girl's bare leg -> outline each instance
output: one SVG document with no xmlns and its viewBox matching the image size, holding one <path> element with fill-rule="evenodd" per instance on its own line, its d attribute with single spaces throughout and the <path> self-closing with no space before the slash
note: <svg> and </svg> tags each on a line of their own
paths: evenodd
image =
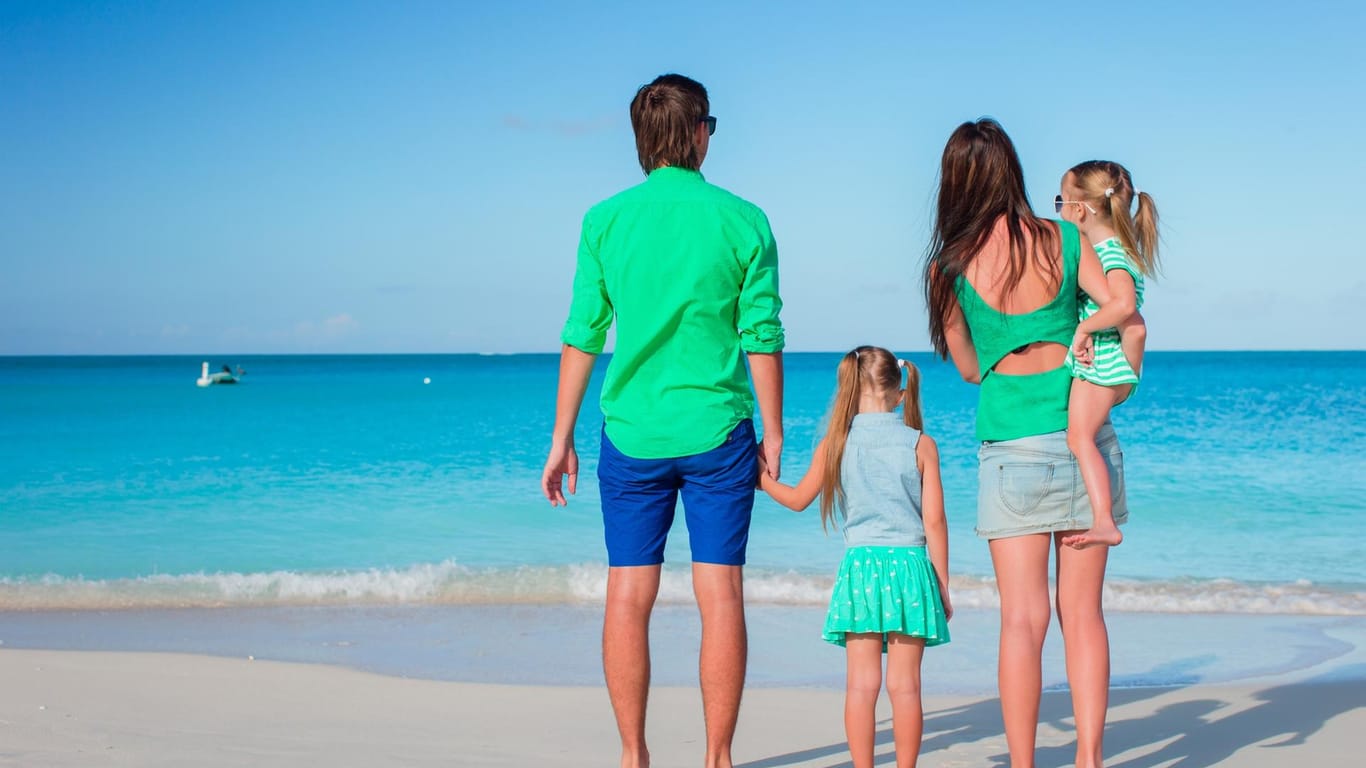
<svg viewBox="0 0 1366 768">
<path fill-rule="evenodd" d="M 897 768 L 915 768 L 922 742 L 923 724 L 920 672 L 925 643 L 924 638 L 914 638 L 891 632 L 888 637 L 886 685 L 892 709 L 896 764 Z"/>
<path fill-rule="evenodd" d="M 1129 393 L 1130 386 L 1106 387 L 1076 378 L 1072 383 L 1068 409 L 1067 444 L 1075 457 L 1090 500 L 1093 513 L 1092 525 L 1088 530 L 1062 537 L 1062 543 L 1077 550 L 1096 545 L 1114 546 L 1120 544 L 1123 537 L 1113 518 L 1109 471 L 1096 443 L 1096 435 L 1108 419 L 1111 408 Z"/>
<path fill-rule="evenodd" d="M 1033 534 L 990 540 L 990 550 L 1000 598 L 1001 625 L 999 646 L 998 685 L 1011 768 L 1033 768 L 1041 689 L 1041 653 L 1050 617 L 1048 570 L 1051 541 L 1050 534 Z"/>
<path fill-rule="evenodd" d="M 844 715 L 846 735 L 853 768 L 871 768 L 874 764 L 874 750 L 876 719 L 876 705 L 881 687 L 883 638 L 880 633 L 846 633 L 846 695 Z"/>
<path fill-rule="evenodd" d="M 1108 554 L 1108 548 L 1098 547 L 1078 551 L 1062 545 L 1065 537 L 1057 535 L 1056 556 L 1057 609 L 1065 645 L 1066 666 L 1077 732 L 1077 750 L 1075 764 L 1077 768 L 1101 768 L 1103 759 L 1102 742 L 1107 710 L 1110 675 L 1110 660 L 1107 630 L 1102 610 L 1102 589 Z"/>
</svg>

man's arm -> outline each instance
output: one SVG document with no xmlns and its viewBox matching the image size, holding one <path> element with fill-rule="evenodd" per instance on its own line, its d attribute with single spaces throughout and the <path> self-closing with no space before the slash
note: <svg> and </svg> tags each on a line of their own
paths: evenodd
<svg viewBox="0 0 1366 768">
<path fill-rule="evenodd" d="M 552 436 L 552 443 L 542 476 L 542 491 L 553 507 L 567 504 L 563 491 L 564 476 L 568 477 L 567 488 L 571 495 L 576 494 L 578 461 L 574 443 L 574 430 L 595 361 L 596 356 L 565 344 L 562 351 L 556 402 L 556 416 Z"/>
<path fill-rule="evenodd" d="M 761 419 L 763 434 L 761 449 L 767 466 L 767 475 L 775 481 L 779 478 L 781 453 L 783 442 L 782 414 L 783 406 L 783 364 L 782 351 L 770 353 L 748 353 L 749 366 Z"/>
<path fill-rule="evenodd" d="M 542 477 L 542 491 L 553 507 L 566 504 L 562 485 L 564 477 L 568 475 L 568 490 L 572 496 L 577 490 L 578 460 L 574 444 L 574 429 L 597 355 L 603 348 L 607 332 L 613 320 L 614 310 L 607 294 L 590 212 L 584 219 L 577 258 L 570 312 L 561 335 L 563 344 L 556 401 L 556 417 L 552 435 L 552 443 Z"/>
<path fill-rule="evenodd" d="M 759 213 L 757 224 L 758 241 L 754 246 L 753 256 L 746 270 L 739 298 L 738 328 L 742 348 L 748 355 L 751 374 L 763 428 L 762 449 L 770 478 L 778 480 L 783 437 L 782 414 L 783 366 L 781 352 L 785 343 L 785 336 L 779 316 L 782 304 L 778 289 L 778 258 L 776 244 L 766 217 Z"/>
</svg>

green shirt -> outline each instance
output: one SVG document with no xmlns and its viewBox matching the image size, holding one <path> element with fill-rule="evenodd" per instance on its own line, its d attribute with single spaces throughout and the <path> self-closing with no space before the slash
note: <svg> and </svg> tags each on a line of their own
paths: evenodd
<svg viewBox="0 0 1366 768">
<path fill-rule="evenodd" d="M 708 182 L 697 172 L 665 166 L 650 173 L 646 181 L 592 207 L 584 217 L 570 311 L 561 336 L 562 342 L 594 355 L 602 352 L 609 328 L 616 322 L 616 340 L 600 396 L 606 433 L 620 451 L 635 458 L 669 458 L 701 453 L 719 446 L 737 423 L 753 416 L 754 405 L 743 353 L 773 353 L 783 349 L 776 247 L 766 216 L 758 207 Z"/>
</svg>

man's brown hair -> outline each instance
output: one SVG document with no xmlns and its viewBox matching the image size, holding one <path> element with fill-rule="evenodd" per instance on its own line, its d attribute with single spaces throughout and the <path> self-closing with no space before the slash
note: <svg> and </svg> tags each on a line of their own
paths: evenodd
<svg viewBox="0 0 1366 768">
<path fill-rule="evenodd" d="M 680 74 L 666 74 L 658 77 L 652 82 L 639 88 L 630 106 L 631 122 L 635 136 L 640 165 L 646 174 L 664 165 L 695 170 L 699 169 L 701 161 L 694 139 L 698 124 L 709 114 L 709 100 L 706 90 L 700 83 Z"/>
</svg>

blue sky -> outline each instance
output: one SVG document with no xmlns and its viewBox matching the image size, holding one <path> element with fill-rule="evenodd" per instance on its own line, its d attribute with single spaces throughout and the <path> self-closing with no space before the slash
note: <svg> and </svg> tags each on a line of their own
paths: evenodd
<svg viewBox="0 0 1366 768">
<path fill-rule="evenodd" d="M 740 3 L 699 1 L 668 7 L 646 3 L 22 3 L 0 4 L 0 354 L 50 354 L 555 351 L 568 299 L 580 218 L 589 205 L 641 180 L 626 109 L 636 87 L 663 72 L 680 71 L 706 83 L 719 124 L 703 173 L 766 209 L 778 238 L 789 350 L 839 350 L 868 342 L 908 351 L 928 349 L 919 281 L 940 151 L 956 124 L 987 114 L 999 119 L 1017 142 L 1035 209 L 1049 214 L 1061 172 L 1082 159 L 1115 159 L 1127 165 L 1164 215 L 1165 278 L 1150 284 L 1146 309 L 1152 349 L 1366 348 L 1366 248 L 1354 233 L 1366 171 L 1366 48 L 1359 43 L 1366 17 L 1361 3 L 925 4 Z"/>
</svg>

